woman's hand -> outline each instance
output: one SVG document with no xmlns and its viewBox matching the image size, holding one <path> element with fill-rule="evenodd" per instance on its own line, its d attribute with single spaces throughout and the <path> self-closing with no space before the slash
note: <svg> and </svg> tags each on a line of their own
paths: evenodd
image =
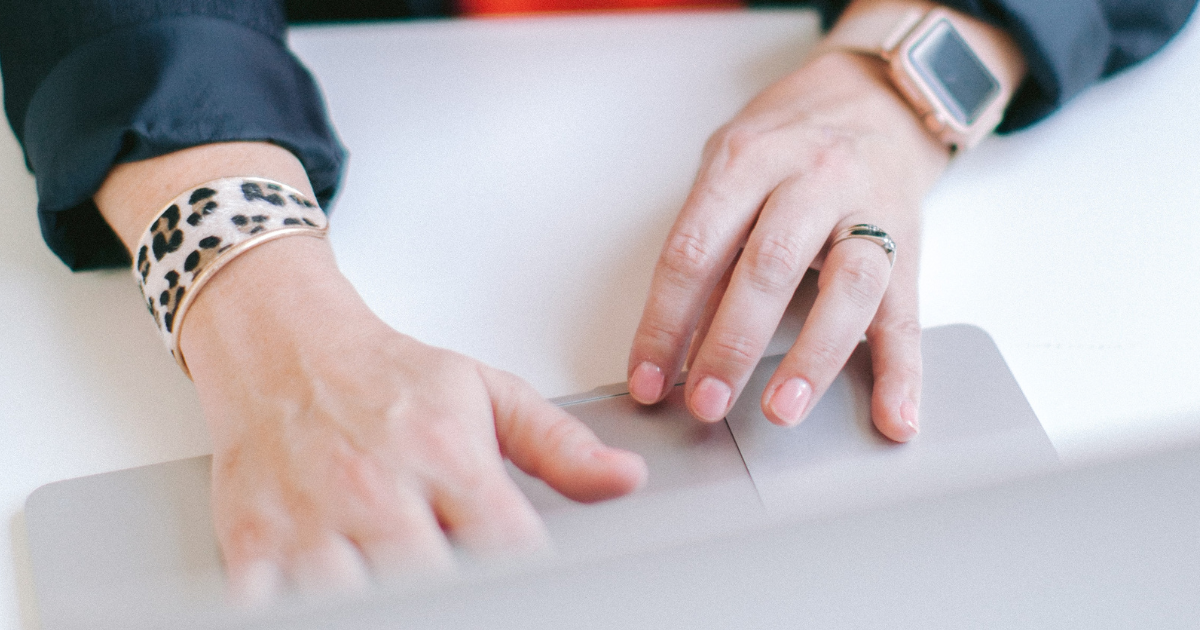
<svg viewBox="0 0 1200 630">
<path fill-rule="evenodd" d="M 536 548 L 546 543 L 540 519 L 503 468 L 502 455 L 574 500 L 593 501 L 626 494 L 642 484 L 646 470 L 638 455 L 605 447 L 582 423 L 543 399 L 524 380 L 399 334 L 378 319 L 334 267 L 332 254 L 324 240 L 295 237 L 269 243 L 247 253 L 217 275 L 200 296 L 184 324 L 182 342 L 214 440 L 213 481 L 214 520 L 229 574 L 239 592 L 251 595 L 275 591 L 285 579 L 302 588 L 352 586 L 378 574 L 442 569 L 452 564 L 450 541 L 480 553 L 509 553 Z"/>
<path fill-rule="evenodd" d="M 694 416 L 717 422 L 726 415 L 748 380 L 807 268 L 820 269 L 819 294 L 798 338 L 767 385 L 760 404 L 773 423 L 791 426 L 801 421 L 834 379 L 865 332 L 870 345 L 875 377 L 871 414 L 878 429 L 893 440 L 905 441 L 917 434 L 921 383 L 920 334 L 917 293 L 921 200 L 948 164 L 948 150 L 926 130 L 887 79 L 882 61 L 836 50 L 817 57 L 758 96 L 707 143 L 696 182 L 663 247 L 629 360 L 630 389 L 636 399 L 647 404 L 661 400 L 691 350 L 685 399 Z M 874 224 L 890 234 L 898 247 L 894 269 L 881 246 L 865 239 L 848 239 L 830 248 L 831 238 L 844 228 L 861 223 Z"/>
<path fill-rule="evenodd" d="M 214 443 L 212 500 L 217 534 L 235 595 L 257 602 L 290 585 L 302 589 L 354 588 L 374 575 L 442 569 L 451 563 L 451 542 L 480 553 L 504 553 L 538 547 L 546 542 L 540 519 L 506 473 L 503 457 L 573 499 L 593 501 L 629 493 L 643 483 L 647 469 L 638 455 L 604 446 L 581 422 L 546 401 L 521 379 L 454 353 L 424 345 L 391 329 L 373 314 L 337 267 L 327 240 L 296 235 L 263 244 L 234 259 L 205 286 L 181 324 L 180 344 L 196 385 Z M 163 205 L 186 188 L 222 177 L 252 174 L 280 181 L 311 195 L 303 168 L 288 151 L 259 142 L 203 146 L 114 168 L 96 197 L 98 207 L 130 248 Z"/>
</svg>

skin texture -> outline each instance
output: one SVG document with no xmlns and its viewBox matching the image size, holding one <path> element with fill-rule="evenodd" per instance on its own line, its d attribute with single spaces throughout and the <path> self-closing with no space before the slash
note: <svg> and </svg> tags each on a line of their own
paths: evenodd
<svg viewBox="0 0 1200 630">
<path fill-rule="evenodd" d="M 505 457 L 574 500 L 596 501 L 629 493 L 645 483 L 646 467 L 639 455 L 606 447 L 580 422 L 544 400 L 523 380 L 447 350 L 431 347 L 392 329 L 372 313 L 338 269 L 327 240 L 299 237 L 271 241 L 233 260 L 202 290 L 181 326 L 181 347 L 192 373 L 214 444 L 213 487 L 214 522 L 234 594 L 249 602 L 265 601 L 282 589 L 349 590 L 392 572 L 443 571 L 452 566 L 451 543 L 485 555 L 527 550 L 545 545 L 544 526 L 503 469 Z M 885 77 L 881 61 L 837 50 L 820 55 L 758 96 L 707 143 L 697 181 L 664 246 L 630 356 L 630 391 L 642 403 L 656 402 L 690 355 L 686 395 L 691 412 L 706 422 L 722 419 L 746 382 L 806 269 L 821 268 L 819 296 L 798 340 L 767 387 L 762 403 L 768 418 L 779 424 L 797 424 L 829 385 L 864 332 L 870 342 L 875 373 L 872 413 L 880 432 L 900 442 L 916 435 L 921 373 L 917 300 L 920 202 L 948 163 L 947 150 L 925 130 Z M 95 198 L 103 215 L 130 249 L 164 205 L 191 186 L 227 176 L 266 176 L 312 195 L 303 167 L 290 152 L 268 143 L 212 144 L 114 168 Z M 875 223 L 894 237 L 900 253 L 893 269 L 879 245 L 855 238 L 829 249 L 830 235 L 855 223 Z"/>
<path fill-rule="evenodd" d="M 373 575 L 446 570 L 452 566 L 451 541 L 481 555 L 540 549 L 547 541 L 539 518 L 502 467 L 503 456 L 574 500 L 594 501 L 626 494 L 644 483 L 647 470 L 639 455 L 603 446 L 582 423 L 544 400 L 523 380 L 460 355 L 426 345 L 393 330 L 372 313 L 338 269 L 326 240 L 300 237 L 271 241 L 236 258 L 201 292 L 181 329 L 181 341 L 214 442 L 213 497 L 214 522 L 234 594 L 247 602 L 266 601 L 285 587 L 311 591 L 356 589 Z M 165 203 L 190 186 L 237 173 L 263 175 L 310 193 L 303 169 L 289 152 L 264 143 L 213 144 L 114 168 L 95 200 L 129 247 Z"/>
<path fill-rule="evenodd" d="M 789 426 L 799 422 L 834 379 L 865 331 L 871 344 L 875 373 L 872 413 L 878 429 L 893 440 L 906 441 L 916 435 L 921 375 L 917 287 L 921 201 L 948 163 L 948 150 L 920 125 L 908 104 L 890 87 L 881 61 L 847 52 L 828 52 L 764 91 L 707 143 L 697 181 L 664 246 L 630 356 L 631 391 L 640 402 L 653 403 L 663 396 L 662 384 L 679 373 L 690 344 L 693 353 L 685 393 L 691 412 L 704 421 L 723 419 L 755 367 L 804 273 L 811 267 L 821 269 L 818 298 L 799 337 L 763 393 L 763 411 L 772 422 Z M 829 249 L 830 235 L 857 223 L 873 223 L 888 232 L 898 245 L 894 269 L 879 244 L 852 238 Z"/>
<path fill-rule="evenodd" d="M 880 432 L 895 441 L 908 441 L 918 434 L 922 371 L 917 290 L 921 202 L 949 163 L 949 150 L 922 125 L 910 104 L 896 91 L 883 60 L 824 44 L 804 66 L 765 90 L 708 140 L 695 184 L 664 244 L 627 364 L 632 396 L 647 405 L 659 401 L 685 365 L 690 366 L 684 395 L 694 416 L 709 423 L 723 419 L 745 386 L 807 269 L 819 269 L 818 296 L 799 336 L 766 386 L 760 405 L 771 422 L 789 427 L 802 421 L 839 372 L 864 334 L 869 343 L 874 373 L 871 417 Z M 956 15 L 959 32 L 981 44 L 1008 87 L 1018 85 L 1026 70 L 1017 48 L 1003 31 L 964 15 Z M 880 245 L 857 238 L 830 245 L 839 231 L 859 223 L 875 224 L 888 233 L 898 246 L 894 269 Z M 868 14 L 886 3 L 924 11 L 936 5 L 919 0 L 855 0 L 845 14 Z M 827 41 L 838 40 L 836 27 Z"/>
</svg>

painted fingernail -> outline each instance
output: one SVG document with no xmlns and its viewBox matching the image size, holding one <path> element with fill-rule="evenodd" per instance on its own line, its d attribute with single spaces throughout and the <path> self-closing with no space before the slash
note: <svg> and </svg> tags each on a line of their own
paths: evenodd
<svg viewBox="0 0 1200 630">
<path fill-rule="evenodd" d="M 789 426 L 794 426 L 800 422 L 812 396 L 812 389 L 810 384 L 804 379 L 797 377 L 793 377 L 784 382 L 774 393 L 769 402 L 769 408 L 779 419 Z"/>
<path fill-rule="evenodd" d="M 714 422 L 723 419 L 726 413 L 731 395 L 731 388 L 721 381 L 713 377 L 704 377 L 696 387 L 691 398 L 693 410 L 701 419 Z"/>
<path fill-rule="evenodd" d="M 912 403 L 908 401 L 903 401 L 900 406 L 900 416 L 905 425 L 911 429 L 911 436 L 917 435 L 920 431 L 916 406 Z"/>
<path fill-rule="evenodd" d="M 646 361 L 639 364 L 632 373 L 629 380 L 629 387 L 630 393 L 635 400 L 644 404 L 651 404 L 657 402 L 662 394 L 665 379 L 663 371 L 658 366 Z"/>
</svg>

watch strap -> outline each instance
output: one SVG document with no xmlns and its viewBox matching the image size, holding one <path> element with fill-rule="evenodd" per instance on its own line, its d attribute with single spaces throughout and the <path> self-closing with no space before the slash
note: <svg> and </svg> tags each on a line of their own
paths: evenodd
<svg viewBox="0 0 1200 630">
<path fill-rule="evenodd" d="M 814 50 L 813 56 L 834 50 L 849 50 L 889 58 L 908 35 L 934 10 L 945 16 L 999 81 L 1005 94 L 1010 96 L 1025 75 L 1026 67 L 1021 52 L 1005 32 L 998 27 L 955 12 L 932 2 L 919 2 L 884 0 L 873 0 L 869 2 L 852 2 L 833 28 Z"/>
<path fill-rule="evenodd" d="M 837 50 L 850 51 L 877 57 L 888 63 L 892 80 L 928 128 L 953 150 L 972 146 L 998 124 L 1008 103 L 1025 73 L 1024 59 L 1010 37 L 1000 28 L 955 12 L 932 2 L 920 0 L 857 0 L 850 5 L 834 27 L 813 52 L 814 56 Z M 983 117 L 968 127 L 956 126 L 946 122 L 947 117 L 936 113 L 938 106 L 932 103 L 933 95 L 928 90 L 918 87 L 911 77 L 913 71 L 902 62 L 900 53 L 906 42 L 940 20 L 944 20 L 949 24 L 998 83 L 999 91 L 995 106 L 988 106 Z"/>
</svg>

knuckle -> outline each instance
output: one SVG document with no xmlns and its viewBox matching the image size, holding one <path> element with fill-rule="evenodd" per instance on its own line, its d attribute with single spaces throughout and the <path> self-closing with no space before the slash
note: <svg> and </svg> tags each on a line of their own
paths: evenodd
<svg viewBox="0 0 1200 630">
<path fill-rule="evenodd" d="M 666 244 L 661 259 L 662 265 L 674 282 L 683 284 L 708 275 L 719 261 L 714 247 L 699 233 L 685 229 L 673 233 Z"/>
<path fill-rule="evenodd" d="M 909 344 L 919 347 L 922 334 L 922 329 L 920 323 L 915 317 L 909 316 L 891 318 L 881 323 L 880 331 L 889 336 L 899 339 L 903 342 Z"/>
<path fill-rule="evenodd" d="M 468 446 L 468 440 L 461 438 L 452 438 L 448 433 L 444 433 L 432 443 L 432 448 L 424 453 L 424 461 L 429 481 L 436 485 L 445 484 L 464 494 L 473 493 L 488 485 L 493 469 L 488 465 L 487 454 L 479 449 Z M 498 446 L 495 452 L 498 458 Z"/>
<path fill-rule="evenodd" d="M 490 486 L 493 478 L 489 469 L 475 461 L 461 459 L 450 467 L 447 467 L 444 482 L 454 492 L 462 496 L 477 496 Z"/>
<path fill-rule="evenodd" d="M 858 141 L 845 132 L 833 129 L 824 129 L 812 139 L 811 152 L 808 174 L 813 179 L 830 182 L 837 182 L 840 187 L 863 182 L 863 170 L 864 166 Z"/>
<path fill-rule="evenodd" d="M 757 170 L 769 157 L 773 152 L 771 135 L 742 124 L 730 124 L 718 130 L 710 140 L 708 151 L 711 156 L 713 166 L 720 172 L 744 172 Z"/>
<path fill-rule="evenodd" d="M 919 385 L 923 378 L 923 371 L 920 361 L 913 363 L 905 363 L 897 370 L 893 368 L 901 379 L 910 383 L 915 383 Z"/>
<path fill-rule="evenodd" d="M 819 164 L 826 165 L 830 167 L 839 167 L 848 166 L 855 163 L 856 150 L 856 143 L 848 133 L 835 129 L 825 128 L 815 143 L 815 155 Z"/>
<path fill-rule="evenodd" d="M 888 268 L 864 256 L 850 256 L 834 272 L 834 280 L 840 291 L 854 306 L 862 310 L 873 310 L 881 299 L 887 287 L 889 276 Z"/>
<path fill-rule="evenodd" d="M 235 442 L 213 454 L 212 466 L 214 483 L 226 480 L 236 479 L 249 458 L 247 455 L 245 446 L 240 442 Z"/>
<path fill-rule="evenodd" d="M 843 128 L 832 126 L 821 126 L 812 134 L 808 137 L 816 165 L 835 168 L 853 164 L 857 155 L 857 142 L 851 133 Z"/>
<path fill-rule="evenodd" d="M 459 481 L 473 477 L 478 466 L 473 465 L 472 460 L 465 445 L 470 442 L 469 438 L 453 419 L 447 416 L 435 416 L 428 417 L 405 436 L 408 451 L 413 459 L 411 463 L 415 468 L 414 472 L 431 480 L 443 477 Z"/>
<path fill-rule="evenodd" d="M 234 517 L 218 528 L 223 553 L 229 562 L 243 561 L 253 558 L 269 555 L 280 541 L 280 528 L 270 519 L 261 514 L 249 512 Z"/>
<path fill-rule="evenodd" d="M 439 373 L 455 376 L 474 373 L 476 370 L 476 363 L 471 359 L 455 352 L 439 352 L 434 355 L 430 368 Z"/>
<path fill-rule="evenodd" d="M 471 467 L 463 462 L 461 441 L 452 436 L 452 432 L 445 430 L 430 429 L 423 432 L 419 437 L 421 444 L 420 451 L 424 460 L 435 465 L 439 464 L 449 470 L 444 471 L 457 477 L 470 476 L 465 474 Z"/>
<path fill-rule="evenodd" d="M 748 370 L 756 365 L 760 357 L 762 348 L 760 344 L 750 337 L 730 332 L 724 332 L 714 335 L 710 334 L 702 349 L 718 365 L 731 366 L 740 371 Z"/>
<path fill-rule="evenodd" d="M 679 347 L 690 333 L 681 326 L 664 321 L 645 321 L 639 329 L 639 336 L 649 342 L 650 346 L 661 349 L 671 349 Z"/>
<path fill-rule="evenodd" d="M 923 379 L 923 370 L 919 360 L 915 362 L 905 361 L 889 361 L 885 363 L 886 367 L 885 371 L 880 371 L 876 377 L 878 383 L 881 379 L 886 379 L 893 383 L 899 383 L 919 387 Z"/>
<path fill-rule="evenodd" d="M 888 351 L 888 359 L 886 363 L 888 373 L 905 381 L 919 383 L 922 379 L 923 369 L 921 353 L 921 340 L 922 330 L 919 322 L 915 317 L 905 316 L 884 320 L 870 332 L 873 345 L 877 339 Z"/>
<path fill-rule="evenodd" d="M 717 153 L 721 152 L 725 143 L 725 138 L 728 134 L 730 125 L 725 125 L 715 130 L 713 134 L 709 136 L 705 143 L 702 151 L 702 155 L 706 161 L 715 157 Z"/>
<path fill-rule="evenodd" d="M 345 449 L 335 453 L 326 474 L 334 491 L 345 501 L 349 501 L 355 506 L 361 506 L 373 512 L 379 512 L 389 509 L 393 500 L 392 486 L 387 481 L 388 477 L 377 460 L 369 454 Z"/>
<path fill-rule="evenodd" d="M 580 427 L 572 420 L 566 417 L 558 417 L 549 423 L 541 436 L 543 441 L 555 449 L 561 449 L 566 448 L 578 440 Z"/>
<path fill-rule="evenodd" d="M 801 246 L 795 239 L 773 233 L 755 243 L 750 250 L 743 254 L 742 262 L 746 265 L 748 281 L 761 292 L 772 294 L 790 292 L 808 266 L 801 262 Z"/>
<path fill-rule="evenodd" d="M 743 126 L 732 125 L 723 129 L 720 135 L 719 145 L 730 157 L 735 159 L 752 151 L 759 145 L 761 135 Z"/>
<path fill-rule="evenodd" d="M 529 387 L 528 383 L 520 377 L 510 372 L 484 365 L 476 365 L 478 369 L 488 383 L 488 387 L 493 393 L 491 401 L 495 415 L 500 416 L 507 416 L 518 407 Z"/>
<path fill-rule="evenodd" d="M 719 128 L 710 139 L 710 144 L 714 150 L 727 155 L 734 155 L 744 152 L 757 141 L 757 134 L 744 125 L 734 123 L 730 123 Z"/>
<path fill-rule="evenodd" d="M 818 370 L 822 373 L 832 375 L 841 369 L 849 355 L 848 351 L 831 339 L 823 338 L 811 340 L 807 347 L 808 361 Z"/>
</svg>

